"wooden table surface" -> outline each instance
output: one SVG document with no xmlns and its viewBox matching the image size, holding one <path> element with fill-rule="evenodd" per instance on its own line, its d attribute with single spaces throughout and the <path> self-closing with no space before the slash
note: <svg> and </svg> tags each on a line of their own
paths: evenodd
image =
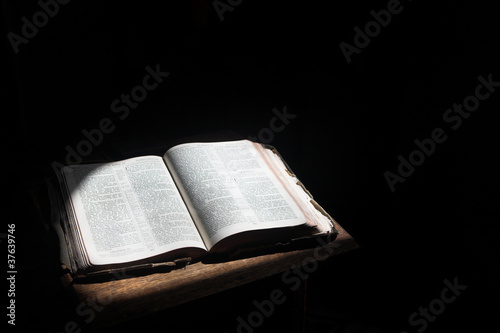
<svg viewBox="0 0 500 333">
<path fill-rule="evenodd" d="M 355 241 L 340 225 L 335 224 L 339 233 L 335 240 L 328 244 L 318 242 L 315 246 L 305 249 L 262 255 L 254 257 L 217 263 L 209 263 L 197 262 L 186 267 L 165 272 L 158 272 L 131 278 L 129 273 L 102 281 L 73 280 L 69 274 L 63 275 L 63 281 L 66 286 L 76 297 L 82 308 L 87 305 L 97 304 L 100 311 L 95 312 L 96 316 L 91 325 L 95 327 L 111 326 L 178 305 L 273 275 L 282 273 L 288 270 L 293 266 L 300 266 L 320 256 L 321 261 L 325 259 L 359 247 Z M 327 257 L 326 246 L 330 252 Z"/>
</svg>

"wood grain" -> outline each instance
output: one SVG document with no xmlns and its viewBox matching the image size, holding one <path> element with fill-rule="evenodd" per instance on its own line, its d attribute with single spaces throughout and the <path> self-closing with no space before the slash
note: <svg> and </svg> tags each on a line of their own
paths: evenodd
<svg viewBox="0 0 500 333">
<path fill-rule="evenodd" d="M 72 280 L 68 274 L 62 278 L 66 285 L 75 295 L 79 303 L 85 302 L 89 304 L 95 303 L 102 305 L 91 325 L 95 327 L 110 326 L 162 310 L 206 296 L 289 270 L 293 266 L 302 266 L 304 261 L 315 260 L 315 249 L 321 246 L 319 242 L 316 247 L 280 253 L 276 253 L 218 263 L 209 263 L 197 262 L 184 268 L 173 270 L 169 272 L 159 272 L 141 276 L 90 283 L 85 281 Z M 330 257 L 359 247 L 352 237 L 341 227 L 337 224 L 338 236 L 334 241 L 327 245 L 331 250 Z M 321 256 L 327 253 L 322 249 Z"/>
</svg>

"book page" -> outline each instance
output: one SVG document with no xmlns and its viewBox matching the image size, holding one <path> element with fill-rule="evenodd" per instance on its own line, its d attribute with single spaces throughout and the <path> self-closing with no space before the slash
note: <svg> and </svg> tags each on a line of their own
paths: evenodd
<svg viewBox="0 0 500 333">
<path fill-rule="evenodd" d="M 142 259 L 182 247 L 195 247 L 206 248 L 190 215 L 161 157 L 157 156 L 146 156 L 122 161 L 102 164 L 88 164 L 65 167 L 63 172 L 77 218 L 79 230 L 92 265 L 119 263 Z"/>
<path fill-rule="evenodd" d="M 306 219 L 292 198 L 269 168 L 260 154 L 250 141 L 241 141 L 210 143 L 192 143 L 179 145 L 168 150 L 164 157 L 185 199 L 196 222 L 202 224 L 203 228 L 199 228 L 208 248 L 220 240 L 230 235 L 245 231 L 283 227 L 296 226 L 306 223 Z"/>
<path fill-rule="evenodd" d="M 291 171 L 285 164 L 279 155 L 271 149 L 267 149 L 258 144 L 257 149 L 260 150 L 263 157 L 267 162 L 275 171 L 275 173 L 285 187 L 292 195 L 303 212 L 308 219 L 308 225 L 317 229 L 319 233 L 326 233 L 332 231 L 333 225 L 331 216 L 326 213 L 321 206 L 314 201 L 312 196 L 305 188 Z"/>
</svg>

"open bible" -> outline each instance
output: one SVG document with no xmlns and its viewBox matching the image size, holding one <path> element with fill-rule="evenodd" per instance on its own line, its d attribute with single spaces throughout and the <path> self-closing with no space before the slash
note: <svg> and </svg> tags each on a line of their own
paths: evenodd
<svg viewBox="0 0 500 333">
<path fill-rule="evenodd" d="M 227 253 L 241 250 L 288 243 L 317 236 L 335 235 L 334 220 L 313 200 L 311 195 L 298 180 L 274 148 L 245 140 L 209 143 L 188 143 L 174 146 L 162 156 L 142 156 L 114 162 L 75 165 L 62 167 L 60 178 L 65 218 L 61 219 L 59 231 L 67 254 L 65 265 L 76 275 L 89 275 L 118 269 L 156 265 L 175 262 L 182 259 L 197 260 L 210 253 Z"/>
</svg>

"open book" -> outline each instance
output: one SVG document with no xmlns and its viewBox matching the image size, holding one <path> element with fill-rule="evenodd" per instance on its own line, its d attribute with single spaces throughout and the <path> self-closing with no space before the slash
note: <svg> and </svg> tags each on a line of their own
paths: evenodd
<svg viewBox="0 0 500 333">
<path fill-rule="evenodd" d="M 273 148 L 246 140 L 210 143 L 190 143 L 174 146 L 162 156 L 142 156 L 115 162 L 64 166 L 61 171 L 61 182 L 66 214 L 61 227 L 67 248 L 69 267 L 75 275 L 85 275 L 106 270 L 170 262 L 183 258 L 199 258 L 208 253 L 223 253 L 240 249 L 290 242 L 294 240 L 335 233 L 332 218 L 316 203 Z"/>
</svg>

